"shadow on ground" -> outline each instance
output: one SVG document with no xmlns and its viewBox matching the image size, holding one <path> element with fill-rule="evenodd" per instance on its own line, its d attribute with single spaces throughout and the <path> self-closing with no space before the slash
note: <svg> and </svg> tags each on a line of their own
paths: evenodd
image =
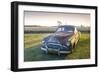
<svg viewBox="0 0 100 73">
<path fill-rule="evenodd" d="M 24 61 L 41 61 L 54 60 L 64 60 L 67 55 L 68 54 L 62 54 L 59 56 L 55 53 L 51 53 L 47 54 L 40 49 L 41 45 L 37 46 L 33 47 L 35 48 L 28 48 L 24 49 Z"/>
</svg>

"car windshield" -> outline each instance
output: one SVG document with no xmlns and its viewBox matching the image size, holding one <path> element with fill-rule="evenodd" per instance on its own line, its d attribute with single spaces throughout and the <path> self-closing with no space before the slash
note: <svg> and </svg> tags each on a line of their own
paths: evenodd
<svg viewBox="0 0 100 73">
<path fill-rule="evenodd" d="M 72 27 L 59 27 L 56 32 L 73 32 L 74 30 L 74 28 Z"/>
</svg>

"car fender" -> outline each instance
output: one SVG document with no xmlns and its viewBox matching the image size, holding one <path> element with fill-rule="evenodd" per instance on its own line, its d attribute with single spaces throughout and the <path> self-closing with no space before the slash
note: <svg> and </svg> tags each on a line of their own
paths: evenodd
<svg viewBox="0 0 100 73">
<path fill-rule="evenodd" d="M 71 42 L 72 48 L 74 46 L 75 40 L 75 33 L 69 40 Z"/>
</svg>

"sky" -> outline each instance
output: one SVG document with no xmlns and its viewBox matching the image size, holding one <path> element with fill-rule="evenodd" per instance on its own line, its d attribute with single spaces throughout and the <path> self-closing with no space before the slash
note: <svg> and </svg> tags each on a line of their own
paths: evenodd
<svg viewBox="0 0 100 73">
<path fill-rule="evenodd" d="M 24 21 L 25 24 L 23 25 L 32 25 L 47 26 L 58 26 L 59 25 L 58 21 L 62 22 L 61 23 L 60 25 L 68 25 L 81 26 L 81 25 L 86 26 L 90 26 L 91 22 L 90 24 L 90 14 L 85 14 L 81 13 L 83 14 L 75 13 L 64 13 L 50 12 L 40 12 L 28 11 L 24 11 L 24 18 L 25 16 Z"/>
</svg>

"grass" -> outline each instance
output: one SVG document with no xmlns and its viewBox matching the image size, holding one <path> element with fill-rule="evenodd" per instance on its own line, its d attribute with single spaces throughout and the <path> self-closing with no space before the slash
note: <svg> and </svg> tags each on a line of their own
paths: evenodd
<svg viewBox="0 0 100 73">
<path fill-rule="evenodd" d="M 25 34 L 24 37 L 24 47 L 26 48 L 30 48 L 41 44 L 42 39 L 48 35 L 49 34 L 45 34 L 39 33 L 41 34 Z"/>
<path fill-rule="evenodd" d="M 66 57 L 69 59 L 85 59 L 90 58 L 90 35 L 86 33 L 82 33 L 84 34 L 81 34 L 80 40 L 77 46 L 73 51 L 73 52 Z"/>
<path fill-rule="evenodd" d="M 90 34 L 88 33 L 82 33 L 80 39 L 80 40 L 76 48 L 73 49 L 73 52 L 67 55 L 66 54 L 64 55 L 59 56 L 55 54 L 46 54 L 42 51 L 41 50 L 40 48 L 42 44 L 41 43 L 42 39 L 47 36 L 50 34 L 25 34 L 24 37 L 24 48 L 25 46 L 24 53 L 24 61 L 42 61 L 46 60 L 44 61 L 49 60 L 60 60 L 69 59 L 67 60 L 72 59 L 86 59 L 90 58 Z"/>
</svg>

